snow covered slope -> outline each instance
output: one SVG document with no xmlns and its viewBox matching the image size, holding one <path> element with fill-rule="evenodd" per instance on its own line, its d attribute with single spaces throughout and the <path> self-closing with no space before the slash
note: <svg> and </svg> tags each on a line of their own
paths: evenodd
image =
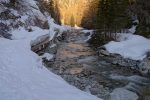
<svg viewBox="0 0 150 100">
<path fill-rule="evenodd" d="M 48 28 L 47 20 L 43 13 L 40 10 L 37 4 L 35 3 L 38 1 L 32 0 L 17 0 L 12 1 L 8 0 L 0 0 L 0 27 L 1 25 L 0 30 L 0 35 L 1 37 L 10 38 L 8 34 L 11 30 L 19 28 L 20 26 L 22 27 L 26 27 L 26 29 L 30 28 L 30 26 L 37 26 L 43 28 Z M 15 1 L 15 3 L 13 2 Z"/>
<path fill-rule="evenodd" d="M 20 33 L 23 32 L 18 30 L 13 33 L 13 38 L 16 40 L 10 40 L 2 38 L 0 38 L 0 100 L 101 100 L 96 97 L 89 94 L 81 91 L 72 86 L 68 85 L 63 79 L 56 75 L 52 73 L 43 66 L 40 57 L 31 51 L 30 43 L 32 39 L 34 39 L 38 37 L 42 34 L 40 30 L 39 34 L 36 30 L 36 36 L 34 32 L 34 31 L 29 33 L 29 32 L 24 31 L 24 32 L 25 33 Z M 14 33 L 18 33 L 17 32 L 22 34 L 20 35 Z M 43 30 L 44 34 L 45 30 Z"/>
</svg>

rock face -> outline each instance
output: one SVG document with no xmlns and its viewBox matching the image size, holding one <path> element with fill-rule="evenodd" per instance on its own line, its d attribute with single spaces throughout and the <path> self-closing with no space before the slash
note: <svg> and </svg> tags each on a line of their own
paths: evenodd
<svg viewBox="0 0 150 100">
<path fill-rule="evenodd" d="M 1 0 L 0 3 L 0 36 L 6 37 L 9 38 L 10 36 L 8 34 L 11 29 L 15 29 L 20 27 L 21 26 L 26 28 L 27 29 L 31 28 L 29 27 L 32 26 L 37 26 L 42 28 L 46 27 L 44 26 L 47 20 L 46 19 L 46 18 L 41 12 L 37 4 L 36 5 L 37 1 L 31 0 Z"/>
</svg>

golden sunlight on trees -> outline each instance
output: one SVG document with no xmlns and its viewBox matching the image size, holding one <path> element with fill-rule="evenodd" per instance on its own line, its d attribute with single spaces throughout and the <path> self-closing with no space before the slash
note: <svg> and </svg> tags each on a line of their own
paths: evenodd
<svg viewBox="0 0 150 100">
<path fill-rule="evenodd" d="M 97 10 L 93 8 L 96 8 L 98 5 L 98 0 L 53 0 L 53 4 L 54 10 L 59 12 L 59 15 L 61 24 L 66 25 L 77 26 L 75 25 L 80 26 L 83 21 L 83 17 L 84 19 L 86 16 L 87 20 L 93 19 L 91 18 L 93 17 L 92 14 L 94 15 L 96 14 L 92 12 L 97 12 Z"/>
</svg>

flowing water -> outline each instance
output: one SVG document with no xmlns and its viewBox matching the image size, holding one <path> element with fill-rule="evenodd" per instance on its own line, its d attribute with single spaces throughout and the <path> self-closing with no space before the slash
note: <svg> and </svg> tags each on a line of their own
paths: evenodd
<svg viewBox="0 0 150 100">
<path fill-rule="evenodd" d="M 65 40 L 62 41 L 58 43 L 57 50 L 54 61 L 52 62 L 47 62 L 48 69 L 55 73 L 59 75 L 70 84 L 82 90 L 90 93 L 104 99 L 105 100 L 136 100 L 136 97 L 139 96 L 141 100 L 150 100 L 149 94 L 150 92 L 148 88 L 149 88 L 150 80 L 147 78 L 140 76 L 139 73 L 126 67 L 122 67 L 110 64 L 102 57 L 98 57 L 97 53 L 96 52 L 85 40 L 86 40 L 88 36 L 84 33 L 81 32 L 77 30 L 73 30 L 72 32 L 68 32 L 66 36 Z M 117 99 L 118 97 L 122 99 Z M 125 91 L 126 92 L 121 92 L 121 91 Z M 51 49 L 49 49 L 50 53 Z M 129 99 L 125 98 L 128 97 Z"/>
</svg>

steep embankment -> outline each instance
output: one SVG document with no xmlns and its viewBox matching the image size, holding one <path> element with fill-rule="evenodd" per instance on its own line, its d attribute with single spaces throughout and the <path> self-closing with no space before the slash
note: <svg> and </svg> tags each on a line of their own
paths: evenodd
<svg viewBox="0 0 150 100">
<path fill-rule="evenodd" d="M 10 35 L 9 34 L 11 30 L 16 29 L 20 27 L 24 27 L 30 31 L 32 31 L 32 29 L 30 29 L 30 26 L 37 26 L 43 28 L 48 28 L 48 24 L 46 24 L 46 20 L 47 21 L 45 16 L 41 13 L 37 5 L 36 6 L 36 2 L 32 0 L 10 0 L 12 1 L 8 0 L 1 0 L 0 3 L 0 27 L 1 25 L 0 30 L 0 36 L 1 36 L 5 37 L 10 38 Z"/>
</svg>

